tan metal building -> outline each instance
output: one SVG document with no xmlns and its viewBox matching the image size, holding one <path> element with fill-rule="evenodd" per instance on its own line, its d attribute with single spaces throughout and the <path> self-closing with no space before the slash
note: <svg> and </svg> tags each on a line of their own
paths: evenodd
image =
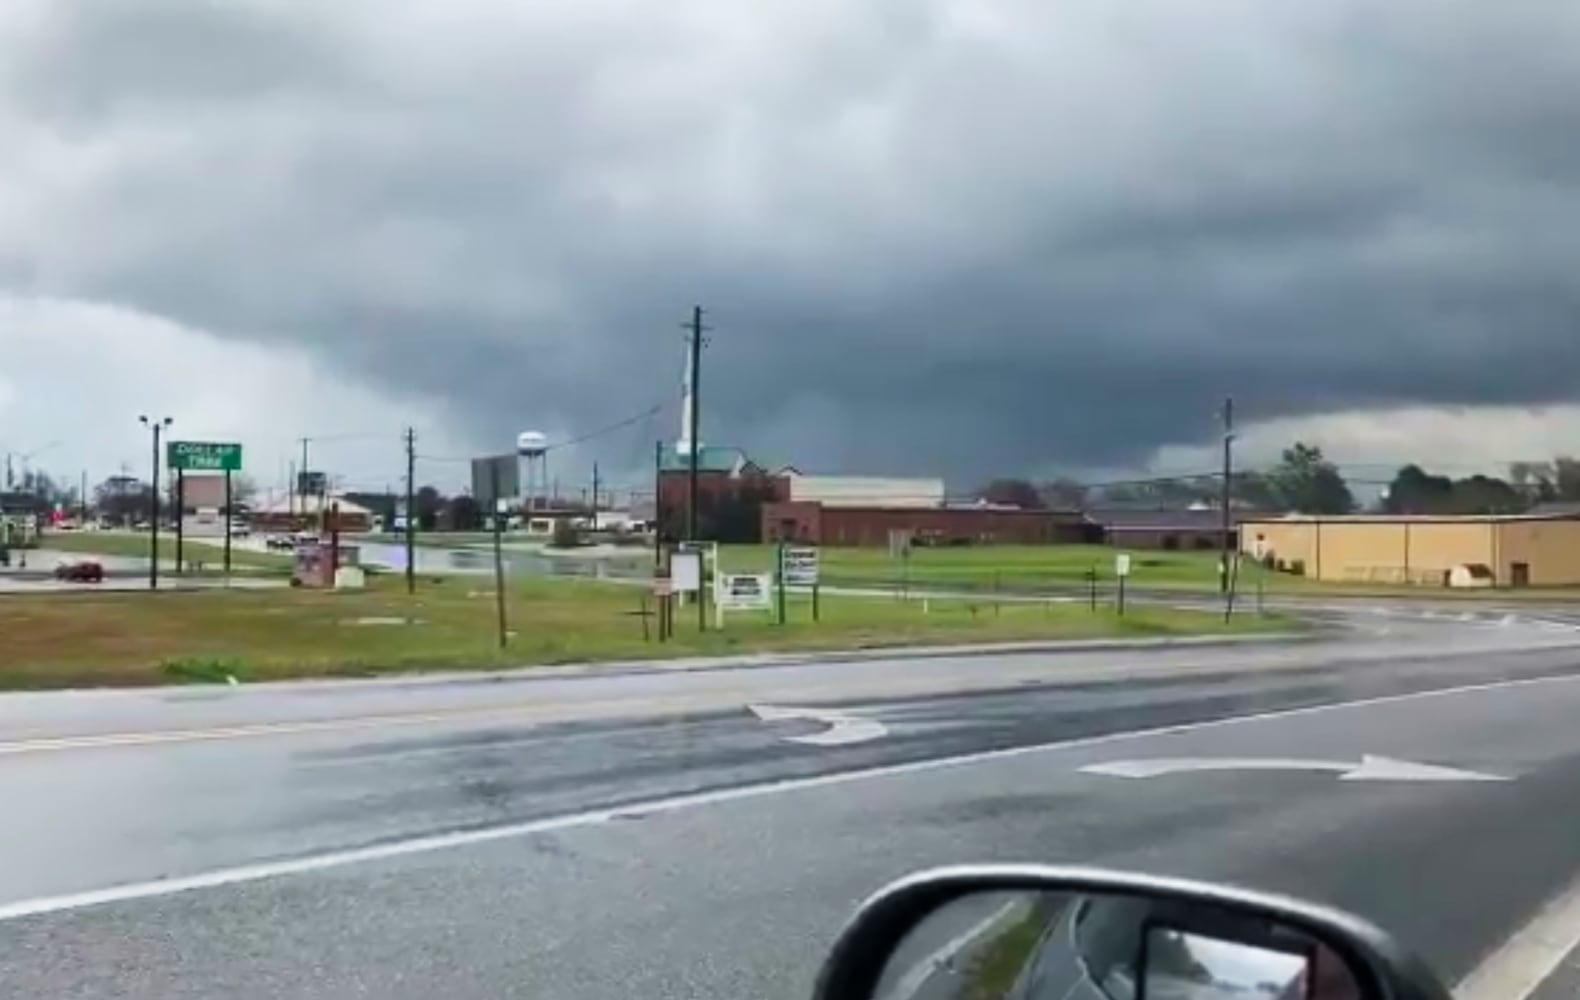
<svg viewBox="0 0 1580 1000">
<path fill-rule="evenodd" d="M 1580 585 L 1580 515 L 1566 513 L 1549 515 L 1425 516 L 1406 515 L 1290 516 L 1241 522 L 1240 549 L 1249 556 L 1261 553 L 1280 569 L 1325 581 L 1393 583 L 1446 586 L 1451 572 L 1458 566 L 1485 566 L 1497 587 Z"/>
</svg>

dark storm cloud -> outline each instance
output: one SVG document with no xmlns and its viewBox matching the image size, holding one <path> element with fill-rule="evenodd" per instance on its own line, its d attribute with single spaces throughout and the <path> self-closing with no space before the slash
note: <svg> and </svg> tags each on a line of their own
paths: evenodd
<svg viewBox="0 0 1580 1000">
<path fill-rule="evenodd" d="M 31 229 L 0 246 L 48 291 L 131 304 L 232 337 L 308 344 L 329 363 L 398 392 L 439 394 L 481 435 L 525 425 L 600 426 L 677 390 L 681 321 L 694 299 L 711 307 L 706 436 L 814 468 L 947 472 L 959 479 L 1020 467 L 1124 465 L 1165 444 L 1203 440 L 1225 392 L 1260 417 L 1415 403 L 1540 403 L 1573 400 L 1580 386 L 1580 131 L 1580 9 L 1550 3 L 1068 2 L 819 2 L 299 4 L 54 0 L 36 22 L 6 36 L 10 132 L 36 147 Z"/>
</svg>

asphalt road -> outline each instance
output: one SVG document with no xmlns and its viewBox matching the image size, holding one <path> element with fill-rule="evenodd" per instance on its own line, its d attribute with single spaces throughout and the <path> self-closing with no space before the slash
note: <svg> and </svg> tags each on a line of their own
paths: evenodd
<svg viewBox="0 0 1580 1000">
<path fill-rule="evenodd" d="M 1349 615 L 1332 638 L 1306 643 L 794 663 L 738 669 L 669 669 L 256 688 L 22 695 L 0 700 L 0 800 L 7 804 L 0 892 L 0 982 L 8 995 L 91 997 L 805 997 L 819 956 L 854 903 L 889 879 L 921 866 L 972 860 L 1082 862 L 1226 879 L 1323 898 L 1380 920 L 1457 979 L 1580 870 L 1580 615 L 1423 619 L 1419 614 Z M 1081 767 L 1145 758 L 1278 758 L 1358 764 L 1368 754 L 1512 778 L 1496 782 L 1360 782 L 1323 770 L 1218 771 L 1133 779 L 1086 773 Z M 830 727 L 813 719 L 761 719 L 748 705 L 814 706 L 877 726 L 876 738 L 836 746 L 799 742 Z"/>
</svg>

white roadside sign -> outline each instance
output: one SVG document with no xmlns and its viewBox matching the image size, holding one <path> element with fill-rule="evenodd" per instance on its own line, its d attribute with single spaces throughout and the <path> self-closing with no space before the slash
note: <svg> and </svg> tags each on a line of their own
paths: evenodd
<svg viewBox="0 0 1580 1000">
<path fill-rule="evenodd" d="M 787 548 L 783 550 L 783 578 L 787 586 L 808 587 L 818 585 L 820 569 L 819 551 L 815 548 Z"/>
<path fill-rule="evenodd" d="M 772 577 L 766 574 L 721 574 L 716 575 L 716 603 L 720 611 L 755 610 L 767 610 L 771 607 Z"/>
<path fill-rule="evenodd" d="M 1118 553 L 1115 558 L 1115 572 L 1116 576 L 1121 578 L 1128 577 L 1131 571 L 1131 556 L 1127 553 Z"/>
<path fill-rule="evenodd" d="M 670 576 L 673 592 L 681 594 L 700 592 L 702 576 L 702 557 L 700 552 L 676 552 L 671 555 L 670 564 Z"/>
</svg>

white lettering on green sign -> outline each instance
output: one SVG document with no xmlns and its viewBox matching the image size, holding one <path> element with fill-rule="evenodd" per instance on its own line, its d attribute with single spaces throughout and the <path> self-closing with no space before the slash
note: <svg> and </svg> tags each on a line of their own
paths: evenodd
<svg viewBox="0 0 1580 1000">
<path fill-rule="evenodd" d="M 227 443 L 173 441 L 168 444 L 167 463 L 172 470 L 191 471 L 239 471 L 242 466 L 242 449 L 239 443 Z"/>
</svg>

